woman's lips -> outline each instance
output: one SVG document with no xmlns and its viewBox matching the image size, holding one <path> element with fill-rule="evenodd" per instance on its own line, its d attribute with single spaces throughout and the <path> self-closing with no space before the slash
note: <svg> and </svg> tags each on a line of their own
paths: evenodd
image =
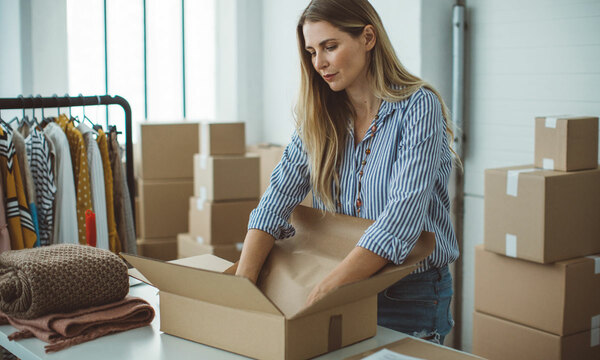
<svg viewBox="0 0 600 360">
<path fill-rule="evenodd" d="M 332 74 L 323 75 L 323 77 L 324 79 L 329 82 L 330 81 L 338 74 L 336 73 Z"/>
</svg>

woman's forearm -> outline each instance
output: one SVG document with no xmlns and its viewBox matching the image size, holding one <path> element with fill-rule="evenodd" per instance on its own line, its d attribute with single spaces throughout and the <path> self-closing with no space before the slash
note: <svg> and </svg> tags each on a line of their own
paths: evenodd
<svg viewBox="0 0 600 360">
<path fill-rule="evenodd" d="M 267 233 L 256 229 L 250 229 L 247 233 L 244 243 L 242 252 L 236 272 L 236 275 L 245 277 L 256 283 L 259 273 L 274 243 L 274 237 Z"/>
</svg>

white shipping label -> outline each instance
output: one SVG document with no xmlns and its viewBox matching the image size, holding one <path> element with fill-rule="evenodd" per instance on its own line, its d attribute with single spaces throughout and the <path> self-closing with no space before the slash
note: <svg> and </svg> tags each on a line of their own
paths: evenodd
<svg viewBox="0 0 600 360">
<path fill-rule="evenodd" d="M 383 349 L 370 355 L 362 359 L 365 360 L 421 360 L 421 358 L 417 358 L 397 353 L 387 349 Z"/>
<path fill-rule="evenodd" d="M 556 128 L 557 118 L 558 117 L 546 117 L 545 123 L 545 127 L 550 128 Z"/>
<path fill-rule="evenodd" d="M 535 170 L 537 169 L 530 168 L 526 168 L 528 169 L 513 170 L 509 170 L 507 173 L 507 177 L 506 194 L 511 196 L 515 196 L 515 198 L 518 194 L 518 183 L 519 175 L 520 173 L 537 171 Z"/>
<path fill-rule="evenodd" d="M 591 329 L 598 328 L 600 328 L 600 314 L 597 315 L 592 317 L 591 318 Z"/>
<path fill-rule="evenodd" d="M 596 328 L 591 330 L 591 342 L 590 346 L 593 347 L 600 345 L 600 328 Z"/>
<path fill-rule="evenodd" d="M 554 170 L 554 160 L 549 158 L 543 158 L 543 169 L 550 170 Z"/>
<path fill-rule="evenodd" d="M 203 237 L 199 236 L 196 237 L 196 242 L 200 244 L 204 244 L 204 240 Z"/>
<path fill-rule="evenodd" d="M 197 198 L 196 204 L 197 210 L 203 210 L 204 198 Z"/>
<path fill-rule="evenodd" d="M 199 165 L 201 170 L 206 170 L 207 168 L 207 163 L 208 157 L 206 156 L 199 156 Z"/>
<path fill-rule="evenodd" d="M 512 257 L 516 258 L 517 254 L 517 236 L 512 234 L 507 233 L 505 239 L 505 252 L 506 256 Z"/>
<path fill-rule="evenodd" d="M 600 274 L 600 256 L 586 256 L 589 258 L 593 260 L 594 260 L 595 264 L 594 269 L 595 267 L 594 273 L 596 274 Z"/>
</svg>

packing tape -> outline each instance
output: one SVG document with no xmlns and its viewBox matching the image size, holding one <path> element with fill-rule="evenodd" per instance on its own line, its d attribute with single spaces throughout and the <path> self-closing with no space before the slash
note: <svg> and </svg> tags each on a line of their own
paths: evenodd
<svg viewBox="0 0 600 360">
<path fill-rule="evenodd" d="M 550 170 L 554 170 L 554 160 L 549 158 L 543 158 L 543 169 Z"/>
<path fill-rule="evenodd" d="M 507 173 L 507 177 L 506 194 L 511 196 L 515 196 L 515 198 L 518 194 L 518 178 L 520 173 L 537 171 L 533 168 L 526 168 L 528 169 L 513 170 L 509 170 Z"/>
<path fill-rule="evenodd" d="M 595 274 L 600 274 L 600 256 L 597 256 L 593 255 L 591 256 L 586 256 L 589 258 L 594 260 L 595 264 Z"/>
<path fill-rule="evenodd" d="M 207 191 L 206 186 L 200 186 L 199 189 L 199 194 L 198 198 L 203 200 L 203 201 L 207 199 Z"/>
<path fill-rule="evenodd" d="M 206 156 L 201 155 L 200 157 L 199 155 L 199 165 L 201 170 L 206 170 L 207 168 L 207 163 L 208 157 Z"/>
<path fill-rule="evenodd" d="M 517 254 L 517 236 L 513 234 L 510 234 L 506 233 L 505 240 L 505 255 L 511 257 L 516 258 Z"/>
<path fill-rule="evenodd" d="M 596 315 L 591 317 L 591 329 L 598 328 L 600 328 L 600 314 Z"/>
<path fill-rule="evenodd" d="M 196 237 L 196 242 L 200 244 L 204 244 L 204 240 L 203 237 L 199 236 Z"/>
<path fill-rule="evenodd" d="M 559 118 L 555 117 L 546 117 L 545 123 L 545 127 L 548 128 L 556 128 L 557 119 Z"/>
<path fill-rule="evenodd" d="M 237 251 L 242 251 L 243 247 L 243 242 L 239 242 L 235 244 Z"/>
<path fill-rule="evenodd" d="M 591 337 L 590 346 L 593 347 L 600 345 L 600 328 L 594 328 L 596 329 L 591 329 Z"/>
<path fill-rule="evenodd" d="M 203 206 L 205 198 L 197 198 L 196 204 L 197 210 L 203 210 Z"/>
<path fill-rule="evenodd" d="M 210 133 L 209 126 L 211 126 L 207 123 L 203 123 L 200 128 L 200 142 L 201 154 L 207 154 L 208 156 L 209 150 L 209 139 Z"/>
</svg>

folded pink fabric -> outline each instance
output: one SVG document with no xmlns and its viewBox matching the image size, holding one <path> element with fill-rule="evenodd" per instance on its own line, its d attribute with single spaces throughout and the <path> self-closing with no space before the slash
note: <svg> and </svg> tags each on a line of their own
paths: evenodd
<svg viewBox="0 0 600 360">
<path fill-rule="evenodd" d="M 143 299 L 128 296 L 120 301 L 99 306 L 81 309 L 70 313 L 56 314 L 51 314 L 28 320 L 14 318 L 0 312 L 0 324 L 9 324 L 20 330 L 10 335 L 8 340 L 16 340 L 24 338 L 35 337 L 48 343 L 45 347 L 46 353 L 58 351 L 74 345 L 89 341 L 105 335 L 145 326 L 151 323 L 155 315 L 154 309 Z"/>
</svg>

